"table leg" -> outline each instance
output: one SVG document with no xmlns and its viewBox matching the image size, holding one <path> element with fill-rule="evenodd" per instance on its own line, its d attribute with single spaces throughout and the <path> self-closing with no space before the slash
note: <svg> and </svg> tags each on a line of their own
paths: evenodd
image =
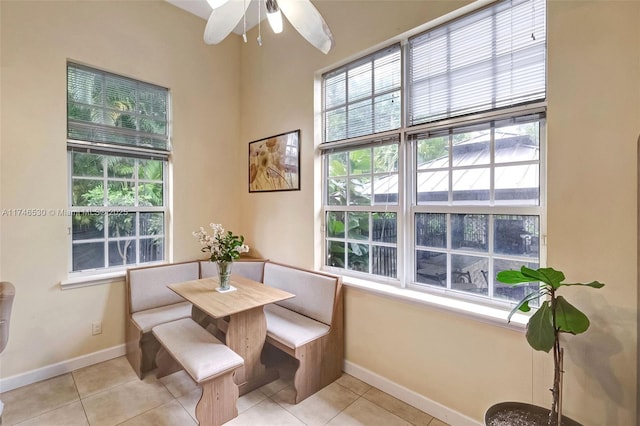
<svg viewBox="0 0 640 426">
<path fill-rule="evenodd" d="M 244 366 L 236 370 L 235 377 L 235 382 L 239 387 L 240 395 L 244 394 L 265 384 L 278 378 L 278 374 L 276 370 L 268 370 L 262 363 L 260 359 L 266 336 L 266 319 L 262 306 L 231 315 L 226 335 L 226 345 L 242 357 L 245 361 Z"/>
</svg>

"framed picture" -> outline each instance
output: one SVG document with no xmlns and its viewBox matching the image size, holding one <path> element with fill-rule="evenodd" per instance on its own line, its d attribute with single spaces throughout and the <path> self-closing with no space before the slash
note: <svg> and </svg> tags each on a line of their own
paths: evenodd
<svg viewBox="0 0 640 426">
<path fill-rule="evenodd" d="M 282 191 L 300 190 L 300 129 L 259 140 L 249 143 L 249 192 L 259 192 Z"/>
</svg>

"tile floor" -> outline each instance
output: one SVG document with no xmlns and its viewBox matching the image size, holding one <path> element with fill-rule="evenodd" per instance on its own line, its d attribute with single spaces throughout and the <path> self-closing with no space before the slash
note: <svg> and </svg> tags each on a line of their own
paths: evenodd
<svg viewBox="0 0 640 426">
<path fill-rule="evenodd" d="M 195 408 L 201 391 L 185 372 L 181 371 L 158 380 L 153 372 L 147 374 L 143 380 L 139 380 L 124 357 L 115 359 L 77 370 L 67 374 L 0 394 L 0 399 L 6 404 L 2 419 L 2 426 L 17 425 L 73 426 L 78 425 L 105 426 L 110 425 L 147 426 L 195 426 Z M 446 426 L 443 422 L 347 374 L 299 404 L 293 405 L 292 367 L 279 365 L 281 378 L 239 398 L 238 403 L 239 416 L 226 425 L 268 426 L 275 425 L 372 425 L 388 426 L 401 425 Z"/>
</svg>

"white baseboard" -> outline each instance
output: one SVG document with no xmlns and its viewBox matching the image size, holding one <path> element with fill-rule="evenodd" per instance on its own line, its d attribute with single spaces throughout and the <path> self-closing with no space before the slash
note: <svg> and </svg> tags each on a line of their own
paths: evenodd
<svg viewBox="0 0 640 426">
<path fill-rule="evenodd" d="M 71 372 L 78 369 L 125 355 L 127 347 L 123 344 L 53 364 L 5 378 L 0 379 L 0 392 L 5 392 L 30 384 Z"/>
<path fill-rule="evenodd" d="M 344 360 L 344 371 L 349 374 L 383 391 L 408 404 L 432 415 L 452 426 L 482 426 L 483 424 L 424 396 L 392 381 L 352 362 Z"/>
</svg>

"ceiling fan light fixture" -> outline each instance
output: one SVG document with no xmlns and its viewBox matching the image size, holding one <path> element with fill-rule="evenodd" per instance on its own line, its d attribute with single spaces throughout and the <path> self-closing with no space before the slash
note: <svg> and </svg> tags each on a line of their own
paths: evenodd
<svg viewBox="0 0 640 426">
<path fill-rule="evenodd" d="M 216 9 L 227 3 L 228 0 L 206 0 L 210 7 L 215 10 Z"/>
<path fill-rule="evenodd" d="M 275 33 L 281 33 L 283 29 L 283 20 L 282 15 L 286 16 L 289 23 L 307 42 L 325 54 L 331 50 L 334 44 L 333 36 L 322 16 L 312 3 L 312 0 L 256 0 L 261 8 L 260 2 L 265 1 L 269 23 Z M 246 39 L 246 13 L 248 6 L 255 0 L 206 0 L 216 2 L 226 1 L 223 5 L 212 11 L 206 24 L 203 39 L 206 44 L 217 44 L 223 41 L 233 30 L 242 19 L 244 25 L 243 38 Z M 262 41 L 259 26 L 259 45 Z M 258 12 L 260 17 L 260 8 Z"/>
<path fill-rule="evenodd" d="M 275 0 L 266 0 L 265 3 L 267 11 L 267 17 L 270 25 L 274 33 L 278 34 L 283 32 L 283 25 L 282 14 Z"/>
</svg>

